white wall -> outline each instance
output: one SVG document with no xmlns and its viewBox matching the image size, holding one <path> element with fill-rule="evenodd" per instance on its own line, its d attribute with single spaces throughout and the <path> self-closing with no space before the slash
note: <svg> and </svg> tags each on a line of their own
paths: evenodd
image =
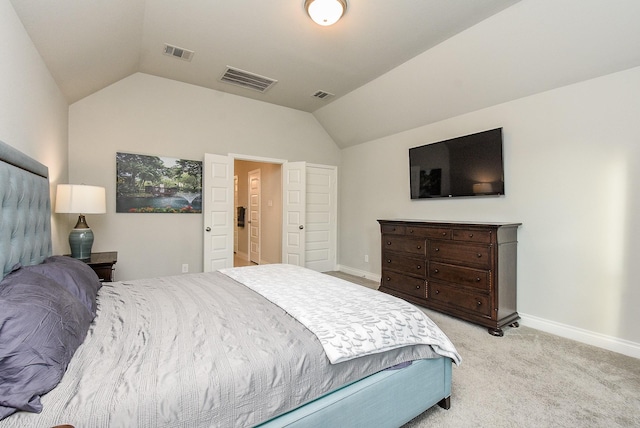
<svg viewBox="0 0 640 428">
<path fill-rule="evenodd" d="M 356 270 L 380 275 L 380 237 L 377 219 L 386 218 L 522 222 L 518 237 L 518 310 L 530 325 L 572 335 L 584 341 L 595 340 L 601 345 L 610 340 L 623 352 L 640 355 L 640 289 L 637 285 L 640 269 L 636 259 L 640 251 L 640 228 L 635 220 L 640 219 L 640 120 L 640 68 L 635 68 L 442 121 L 343 150 L 340 207 L 341 219 L 340 264 Z M 493 197 L 411 201 L 409 195 L 408 148 L 496 127 L 504 127 L 505 197 Z M 365 253 L 369 255 L 369 264 L 363 262 Z"/>
<path fill-rule="evenodd" d="M 192 272 L 202 271 L 203 218 L 201 214 L 143 214 L 115 213 L 115 153 L 119 151 L 196 160 L 203 160 L 205 152 L 224 155 L 229 153 L 337 165 L 340 158 L 339 149 L 311 114 L 149 75 L 137 73 L 71 105 L 69 113 L 69 182 L 105 186 L 107 190 L 107 215 L 87 215 L 87 220 L 95 235 L 94 251 L 119 251 L 115 279 L 129 279 L 178 274 L 183 263 L 188 263 Z"/>
<path fill-rule="evenodd" d="M 0 0 L 0 51 L 2 55 L 0 62 L 0 140 L 31 156 L 48 167 L 50 176 L 52 201 L 55 193 L 55 184 L 67 182 L 67 151 L 68 105 L 18 18 L 9 0 Z M 53 253 L 57 254 L 68 251 L 68 229 L 59 226 L 67 218 L 60 215 L 52 215 Z"/>
</svg>

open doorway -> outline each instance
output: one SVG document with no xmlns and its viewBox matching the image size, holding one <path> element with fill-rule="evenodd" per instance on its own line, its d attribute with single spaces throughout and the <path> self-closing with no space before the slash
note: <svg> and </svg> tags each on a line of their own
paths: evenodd
<svg viewBox="0 0 640 428">
<path fill-rule="evenodd" d="M 238 177 L 237 186 L 234 185 L 234 236 L 237 236 L 237 247 L 234 241 L 234 266 L 245 266 L 255 264 L 282 263 L 282 164 L 234 159 L 234 175 Z M 256 191 L 255 185 L 260 186 Z"/>
</svg>

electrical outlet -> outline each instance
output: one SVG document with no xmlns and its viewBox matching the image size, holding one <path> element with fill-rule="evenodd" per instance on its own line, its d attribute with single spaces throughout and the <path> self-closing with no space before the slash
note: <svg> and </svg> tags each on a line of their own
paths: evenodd
<svg viewBox="0 0 640 428">
<path fill-rule="evenodd" d="M 364 259 L 365 263 L 368 263 L 369 261 L 369 257 L 368 255 L 364 255 Z"/>
<path fill-rule="evenodd" d="M 186 264 L 182 264 L 182 273 L 188 273 L 189 271 L 189 265 L 185 263 Z"/>
</svg>

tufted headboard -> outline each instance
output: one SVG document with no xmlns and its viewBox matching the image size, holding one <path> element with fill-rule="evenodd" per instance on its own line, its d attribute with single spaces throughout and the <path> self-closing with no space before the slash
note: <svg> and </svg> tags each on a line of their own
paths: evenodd
<svg viewBox="0 0 640 428">
<path fill-rule="evenodd" d="M 25 265 L 39 264 L 52 253 L 51 228 L 51 208 L 49 192 L 48 168 L 12 147 L 0 141 L 0 267 L 2 267 L 1 280 L 18 263 Z"/>
</svg>

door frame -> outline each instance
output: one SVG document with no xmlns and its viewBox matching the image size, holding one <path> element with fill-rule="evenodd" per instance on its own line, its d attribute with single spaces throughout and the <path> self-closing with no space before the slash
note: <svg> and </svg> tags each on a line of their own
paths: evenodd
<svg viewBox="0 0 640 428">
<path fill-rule="evenodd" d="M 235 166 L 235 161 L 248 161 L 260 163 L 277 164 L 282 168 L 282 165 L 290 161 L 284 159 L 272 158 L 257 156 L 241 154 L 234 153 L 230 153 L 227 155 L 231 160 L 231 165 Z M 250 243 L 249 241 L 249 246 L 247 249 L 247 257 L 250 261 Z M 247 240 L 250 241 L 250 235 L 248 232 Z M 283 209 L 281 204 L 280 209 L 282 213 Z M 249 209 L 247 207 L 247 214 L 249 213 Z M 262 263 L 261 259 L 259 263 Z M 262 245 L 262 242 L 259 244 Z"/>
<path fill-rule="evenodd" d="M 219 155 L 225 157 L 226 156 L 229 160 L 229 172 L 232 178 L 235 174 L 234 167 L 235 160 L 239 160 L 276 164 L 283 165 L 292 161 L 284 159 L 265 157 L 233 153 L 229 153 L 226 155 Z M 231 266 L 233 266 L 233 226 L 230 231 L 231 235 L 230 241 L 230 258 Z M 233 183 L 233 179 L 230 185 L 230 190 L 234 193 Z M 281 208 L 284 215 L 284 204 Z M 233 213 L 230 212 L 231 218 L 233 218 Z M 315 164 L 311 164 L 315 166 L 323 166 Z M 337 226 L 337 217 L 336 219 L 336 228 Z M 337 247 L 334 249 L 337 253 Z M 205 266 L 205 272 L 208 271 Z M 233 206 L 230 210 L 234 210 Z M 337 245 L 337 241 L 335 241 L 335 245 Z M 336 191 L 336 198 L 337 196 L 337 189 Z M 233 202 L 233 195 L 231 199 Z M 336 167 L 335 166 L 337 172 L 337 165 Z"/>
</svg>

